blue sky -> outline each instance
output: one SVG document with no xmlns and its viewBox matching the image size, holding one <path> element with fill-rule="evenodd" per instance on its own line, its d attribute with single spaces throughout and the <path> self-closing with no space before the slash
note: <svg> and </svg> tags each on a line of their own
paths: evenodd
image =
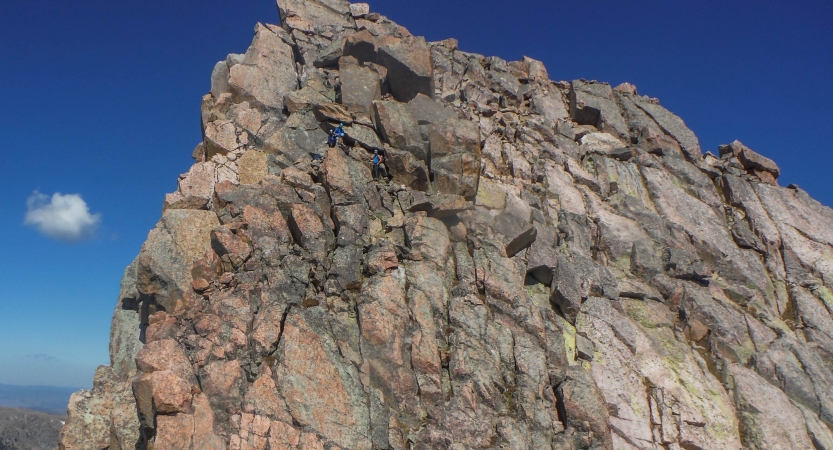
<svg viewBox="0 0 833 450">
<path fill-rule="evenodd" d="M 0 270 L 0 383 L 90 387 L 95 366 L 108 363 L 109 326 L 121 275 L 160 216 L 164 194 L 175 189 L 177 177 L 191 166 L 190 152 L 200 139 L 199 108 L 214 63 L 229 53 L 243 53 L 251 41 L 255 22 L 278 22 L 274 1 L 79 1 L 5 0 L 0 5 L 0 84 L 4 88 L 0 113 L 0 209 L 0 242 L 4 251 Z M 591 2 L 533 1 L 509 3 L 490 0 L 385 0 L 371 3 L 371 7 L 430 40 L 457 37 L 461 49 L 512 60 L 527 55 L 545 62 L 552 80 L 595 79 L 617 84 L 628 80 L 683 118 L 699 137 L 705 151 L 737 139 L 776 161 L 782 169 L 781 185 L 796 183 L 825 204 L 833 205 L 832 157 L 828 135 L 833 119 L 833 7 L 830 2 L 718 1 L 691 2 L 648 0 L 625 2 L 602 0 Z M 43 229 L 44 221 L 27 216 L 27 199 L 36 207 L 51 203 L 55 193 L 76 194 L 87 204 L 88 212 L 72 197 L 58 197 L 93 225 L 82 230 Z"/>
</svg>

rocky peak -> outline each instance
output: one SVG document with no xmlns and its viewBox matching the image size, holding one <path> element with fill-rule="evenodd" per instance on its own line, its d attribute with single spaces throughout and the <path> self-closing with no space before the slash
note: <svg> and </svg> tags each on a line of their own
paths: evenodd
<svg viewBox="0 0 833 450">
<path fill-rule="evenodd" d="M 454 39 L 429 43 L 363 5 L 335 0 L 280 0 L 281 26 L 257 24 L 251 48 L 216 63 L 202 106 L 203 141 L 194 150 L 195 163 L 165 199 L 161 219 L 126 272 L 111 326 L 111 365 L 97 369 L 93 391 L 74 394 L 61 438 L 61 449 L 494 449 L 665 448 L 670 449 L 833 448 L 833 224 L 833 212 L 797 188 L 777 186 L 778 165 L 737 141 L 703 156 L 698 139 L 682 120 L 628 83 L 615 87 L 592 80 L 552 81 L 542 62 L 529 58 L 512 62 L 461 51 Z M 371 159 L 375 150 L 385 156 L 382 177 L 374 180 Z M 328 131 L 343 123 L 344 141 L 329 149 Z"/>
</svg>

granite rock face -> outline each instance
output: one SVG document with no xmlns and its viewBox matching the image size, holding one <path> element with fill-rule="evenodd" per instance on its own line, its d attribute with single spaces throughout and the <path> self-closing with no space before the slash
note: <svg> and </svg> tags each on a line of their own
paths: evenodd
<svg viewBox="0 0 833 450">
<path fill-rule="evenodd" d="M 257 24 L 253 44 L 244 55 L 230 55 L 216 66 L 202 104 L 203 140 L 192 153 L 197 161 L 164 200 L 162 218 L 125 274 L 111 328 L 111 365 L 98 369 L 93 390 L 72 396 L 60 449 L 273 449 L 676 449 L 833 448 L 833 212 L 797 188 L 777 186 L 778 165 L 736 141 L 703 156 L 697 138 L 682 120 L 628 84 L 615 87 L 594 81 L 552 82 L 542 62 L 529 58 L 514 62 L 460 51 L 454 39 L 429 43 L 364 5 L 335 0 L 281 0 L 282 26 Z M 344 122 L 344 143 L 327 148 L 327 131 Z M 375 150 L 386 158 L 377 179 L 370 161 Z"/>
</svg>

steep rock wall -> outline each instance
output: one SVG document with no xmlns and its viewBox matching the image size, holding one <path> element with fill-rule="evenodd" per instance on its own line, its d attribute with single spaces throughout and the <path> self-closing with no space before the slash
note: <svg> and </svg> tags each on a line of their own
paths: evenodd
<svg viewBox="0 0 833 450">
<path fill-rule="evenodd" d="M 614 88 L 594 81 L 551 82 L 543 64 L 529 58 L 514 63 L 461 51 L 454 40 L 428 43 L 363 5 L 336 0 L 281 0 L 282 27 L 258 24 L 251 48 L 216 64 L 202 107 L 204 139 L 193 152 L 196 162 L 165 200 L 163 215 L 124 278 L 111 332 L 111 365 L 98 369 L 93 390 L 72 396 L 61 449 L 325 449 L 816 448 L 833 449 L 833 224 L 833 212 L 798 188 L 777 186 L 778 166 L 737 141 L 705 155 L 684 122 L 628 84 Z M 386 177 L 374 181 L 370 161 L 373 149 L 385 154 Z M 339 123 L 345 124 L 344 146 L 326 148 L 327 132 Z"/>
</svg>

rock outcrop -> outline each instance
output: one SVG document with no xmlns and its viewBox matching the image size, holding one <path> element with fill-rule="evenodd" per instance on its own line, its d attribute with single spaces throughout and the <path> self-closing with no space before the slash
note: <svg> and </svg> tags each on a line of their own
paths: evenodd
<svg viewBox="0 0 833 450">
<path fill-rule="evenodd" d="M 98 369 L 93 390 L 72 396 L 61 449 L 509 449 L 649 448 L 654 449 L 833 448 L 833 212 L 796 187 L 777 186 L 778 165 L 737 141 L 703 156 L 696 135 L 677 117 L 631 85 L 612 86 L 594 81 L 553 82 L 541 62 L 528 58 L 515 62 L 463 52 L 453 39 L 429 43 L 363 5 L 339 0 L 281 0 L 282 26 L 257 24 L 251 48 L 217 63 L 202 108 L 204 139 L 194 151 L 195 163 L 165 200 L 162 218 L 125 274 L 111 329 L 111 365 Z M 375 149 L 387 156 L 385 177 L 374 181 L 369 160 Z M 345 124 L 344 145 L 326 148 L 326 133 L 339 122 Z"/>
</svg>

